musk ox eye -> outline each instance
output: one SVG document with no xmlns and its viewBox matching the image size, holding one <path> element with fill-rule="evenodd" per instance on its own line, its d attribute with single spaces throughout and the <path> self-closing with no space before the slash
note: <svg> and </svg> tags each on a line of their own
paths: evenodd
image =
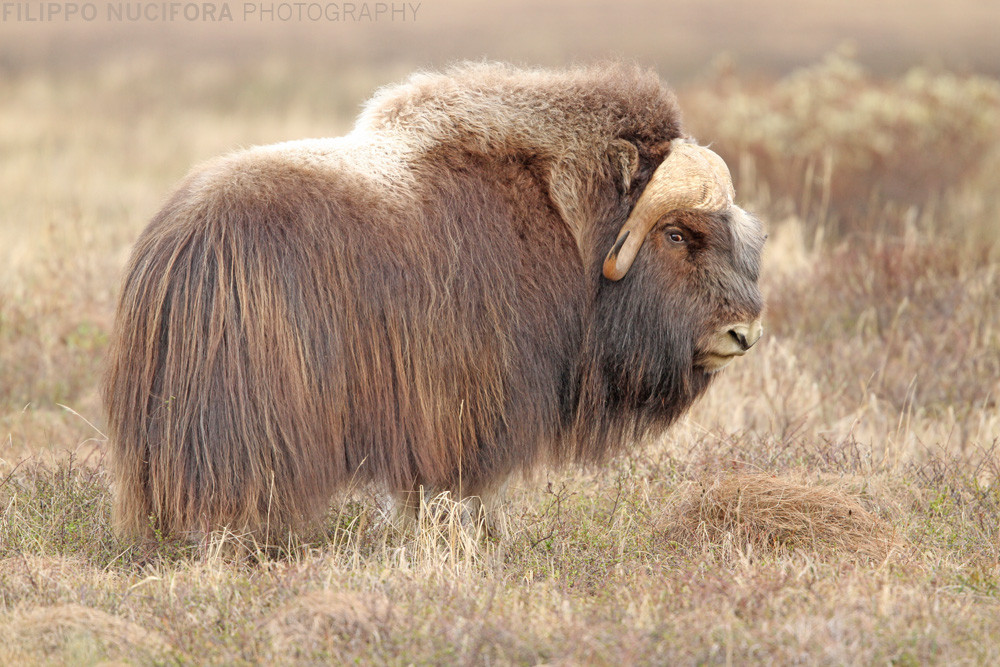
<svg viewBox="0 0 1000 667">
<path fill-rule="evenodd" d="M 682 245 L 686 243 L 686 238 L 684 234 L 679 230 L 675 229 L 667 230 L 667 237 L 670 242 L 677 245 Z"/>
</svg>

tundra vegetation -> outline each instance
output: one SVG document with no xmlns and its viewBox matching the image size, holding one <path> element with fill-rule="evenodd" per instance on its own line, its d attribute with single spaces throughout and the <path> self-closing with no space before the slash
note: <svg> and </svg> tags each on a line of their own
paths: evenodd
<svg viewBox="0 0 1000 667">
<path fill-rule="evenodd" d="M 114 537 L 98 387 L 121 267 L 141 228 L 188 166 L 241 145 L 345 133 L 358 103 L 399 72 L 367 79 L 275 63 L 251 74 L 195 64 L 177 70 L 144 61 L 80 72 L 26 71 L 0 79 L 0 566 L 0 663 L 96 663 L 108 660 L 229 664 L 279 662 L 659 664 L 746 661 L 842 663 L 995 663 L 1000 661 L 1000 203 L 1000 86 L 995 79 L 923 68 L 877 77 L 847 55 L 834 54 L 778 79 L 742 78 L 722 67 L 679 88 L 687 129 L 731 164 L 739 202 L 770 224 L 761 277 L 767 333 L 752 353 L 726 368 L 711 390 L 664 438 L 639 446 L 600 469 L 545 470 L 511 486 L 499 513 L 500 530 L 486 539 L 463 527 L 450 497 L 431 498 L 437 520 L 405 534 L 387 524 L 374 492 L 358 484 L 330 506 L 321 540 L 233 555 L 225 535 L 191 546 L 164 539 L 142 547 Z"/>
</svg>

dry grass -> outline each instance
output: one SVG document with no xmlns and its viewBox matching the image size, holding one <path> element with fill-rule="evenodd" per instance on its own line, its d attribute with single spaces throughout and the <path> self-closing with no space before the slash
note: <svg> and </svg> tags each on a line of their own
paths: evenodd
<svg viewBox="0 0 1000 667">
<path fill-rule="evenodd" d="M 885 562 L 894 544 L 894 529 L 891 524 L 868 511 L 858 500 L 835 486 L 793 481 L 784 476 L 761 473 L 738 473 L 718 476 L 682 486 L 677 493 L 677 501 L 664 518 L 667 534 L 676 542 L 709 547 L 720 546 L 744 550 L 748 553 L 769 555 L 798 550 L 840 558 L 855 557 L 879 563 Z"/>
<path fill-rule="evenodd" d="M 621 462 L 609 473 L 564 475 L 515 489 L 503 512 L 509 530 L 465 552 L 462 538 L 443 530 L 400 533 L 383 519 L 374 500 L 363 496 L 333 508 L 325 537 L 312 545 L 294 544 L 279 553 L 253 552 L 235 557 L 218 535 L 195 547 L 161 542 L 155 549 L 120 544 L 106 531 L 109 494 L 102 475 L 66 466 L 40 471 L 33 486 L 5 486 L 8 508 L 0 528 L 1 662 L 42 659 L 72 662 L 125 661 L 229 664 L 247 662 L 535 663 L 594 664 L 771 660 L 780 662 L 995 661 L 1000 649 L 985 639 L 1000 630 L 997 618 L 1000 493 L 978 487 L 957 462 L 890 473 L 835 474 L 833 468 L 862 469 L 865 463 L 857 448 L 829 446 L 800 456 L 800 469 L 772 463 L 773 473 L 752 472 L 727 460 L 733 453 L 704 442 L 680 462 L 656 448 Z M 464 508 L 439 497 L 434 506 L 443 526 L 459 521 Z M 66 536 L 66 523 L 90 540 L 90 551 Z M 96 499 L 89 511 L 67 517 L 80 498 Z M 58 489 L 43 486 L 50 477 L 66 480 Z"/>
<path fill-rule="evenodd" d="M 75 604 L 61 604 L 47 607 L 38 607 L 11 617 L 4 632 L 7 646 L 5 659 L 8 664 L 25 664 L 37 658 L 39 648 L 52 654 L 67 651 L 74 660 L 88 661 L 104 653 L 138 652 L 147 659 L 161 657 L 168 651 L 168 645 L 158 633 L 151 632 L 133 623 L 99 610 Z"/>
<path fill-rule="evenodd" d="M 118 58 L 97 47 L 76 63 L 64 48 L 12 57 L 20 35 L 0 50 L 0 406 L 0 664 L 195 663 L 674 664 L 751 662 L 995 664 L 1000 658 L 1000 335 L 1000 89 L 995 78 L 881 61 L 873 72 L 841 50 L 780 78 L 739 75 L 723 61 L 680 91 L 689 125 L 733 163 L 739 197 L 770 223 L 762 281 L 768 301 L 767 334 L 668 435 L 597 471 L 547 471 L 513 486 L 487 537 L 467 508 L 446 497 L 432 498 L 419 532 L 389 524 L 371 490 L 359 489 L 335 502 L 317 539 L 264 550 L 235 536 L 210 536 L 200 544 L 122 544 L 111 532 L 97 386 L 120 266 L 139 229 L 190 165 L 236 146 L 342 132 L 372 88 L 420 64 L 450 57 L 451 50 L 480 54 L 479 39 L 464 33 L 447 47 L 433 30 L 459 29 L 463 17 L 451 14 L 399 38 L 420 54 L 388 56 L 353 33 L 329 49 L 369 49 L 367 64 L 327 67 L 294 51 L 282 58 L 212 57 L 208 38 L 177 66 L 156 58 Z M 482 47 L 486 53 L 550 63 L 569 59 L 559 44 L 533 38 L 524 50 L 494 36 Z M 918 33 L 942 53 L 957 53 L 923 13 L 919 30 L 898 36 L 900 50 Z M 658 33 L 635 37 L 636 54 L 654 63 L 668 58 Z M 787 61 L 810 53 L 786 30 L 778 49 Z M 581 24 L 606 15 L 589 5 L 567 19 Z M 512 16 L 493 8 L 497 35 Z M 696 14 L 678 8 L 684 26 L 699 23 Z M 984 22 L 992 16 L 982 3 L 968 3 Z M 736 61 L 750 69 L 774 63 Z"/>
</svg>

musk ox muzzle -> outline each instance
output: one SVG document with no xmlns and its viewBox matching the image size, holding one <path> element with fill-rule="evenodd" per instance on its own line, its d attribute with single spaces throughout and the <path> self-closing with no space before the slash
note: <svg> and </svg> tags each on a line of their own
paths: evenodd
<svg viewBox="0 0 1000 667">
<path fill-rule="evenodd" d="M 472 64 L 440 74 L 420 74 L 377 93 L 345 137 L 285 143 L 240 151 L 193 170 L 142 233 L 125 268 L 103 389 L 109 431 L 117 527 L 124 534 L 185 534 L 227 527 L 266 539 L 311 525 L 324 514 L 335 491 L 359 480 L 377 485 L 405 501 L 421 488 L 463 496 L 488 495 L 511 475 L 541 463 L 598 462 L 650 434 L 662 432 L 698 398 L 723 366 L 752 348 L 762 334 L 757 276 L 764 237 L 759 222 L 736 206 L 729 170 L 719 156 L 682 134 L 675 97 L 652 71 L 615 64 L 556 71 L 522 70 L 499 64 Z"/>
<path fill-rule="evenodd" d="M 763 334 L 762 320 L 758 318 L 749 323 L 738 323 L 725 325 L 713 333 L 709 340 L 701 345 L 699 354 L 696 360 L 696 364 L 708 371 L 713 372 L 720 370 L 731 362 L 735 357 L 742 356 L 753 347 Z"/>
</svg>

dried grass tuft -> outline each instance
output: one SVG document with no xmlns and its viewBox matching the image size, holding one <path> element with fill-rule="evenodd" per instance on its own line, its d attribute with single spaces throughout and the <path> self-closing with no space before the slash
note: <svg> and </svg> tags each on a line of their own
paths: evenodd
<svg viewBox="0 0 1000 667">
<path fill-rule="evenodd" d="M 325 643 L 342 644 L 354 642 L 370 643 L 378 641 L 383 630 L 391 620 L 392 611 L 390 602 L 385 596 L 377 593 L 367 594 L 350 591 L 319 590 L 306 593 L 295 598 L 267 617 L 261 624 L 263 628 L 270 636 L 276 649 L 281 651 L 304 650 L 311 646 L 319 651 Z"/>
<path fill-rule="evenodd" d="M 27 655 L 43 647 L 45 654 L 51 654 L 68 645 L 79 644 L 81 637 L 86 637 L 111 649 L 111 655 L 130 656 L 139 655 L 164 657 L 171 649 L 169 642 L 160 634 L 128 620 L 112 615 L 100 610 L 76 604 L 63 604 L 36 608 L 12 615 L 6 624 L 8 637 L 7 650 L 14 649 L 14 655 L 20 650 L 28 651 Z"/>
<path fill-rule="evenodd" d="M 721 545 L 741 552 L 780 553 L 797 550 L 813 552 L 825 556 L 847 556 L 878 562 L 887 559 L 896 540 L 893 526 L 867 510 L 856 497 L 833 483 L 828 485 L 805 484 L 786 475 L 779 476 L 762 473 L 737 473 L 720 475 L 698 483 L 693 483 L 679 490 L 666 515 L 668 537 L 682 543 L 702 542 L 706 547 Z"/>
</svg>

